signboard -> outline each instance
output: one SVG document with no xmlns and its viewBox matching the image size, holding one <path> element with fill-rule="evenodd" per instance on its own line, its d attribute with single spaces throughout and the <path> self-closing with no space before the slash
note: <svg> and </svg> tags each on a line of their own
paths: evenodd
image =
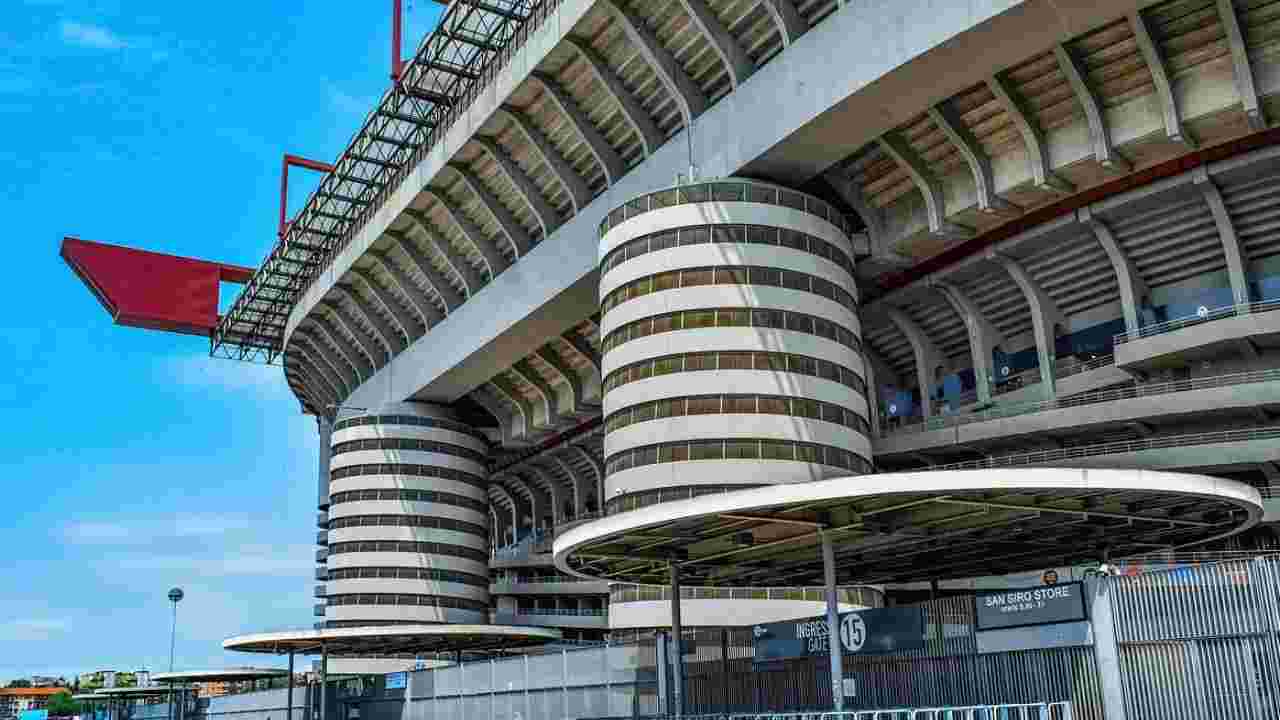
<svg viewBox="0 0 1280 720">
<path fill-rule="evenodd" d="M 922 608 L 885 608 L 842 613 L 840 617 L 839 638 L 845 653 L 856 654 L 876 654 L 923 648 L 924 644 L 924 617 Z M 827 655 L 829 651 L 827 619 L 823 616 L 799 620 L 760 624 L 753 627 L 755 653 L 754 659 L 756 663 L 789 658 Z"/>
<path fill-rule="evenodd" d="M 404 689 L 407 683 L 407 672 L 397 672 L 386 675 L 385 686 L 385 690 Z"/>
<path fill-rule="evenodd" d="M 985 630 L 1086 620 L 1082 582 L 1071 582 L 1028 588 L 978 592 L 975 596 L 977 630 Z"/>
</svg>

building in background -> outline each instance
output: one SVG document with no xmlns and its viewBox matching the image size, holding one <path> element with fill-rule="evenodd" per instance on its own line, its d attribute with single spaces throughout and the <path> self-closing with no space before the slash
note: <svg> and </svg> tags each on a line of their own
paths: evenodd
<svg viewBox="0 0 1280 720">
<path fill-rule="evenodd" d="M 5 720 L 18 717 L 22 713 L 46 708 L 51 697 L 60 692 L 66 692 L 66 688 L 49 686 L 24 688 L 0 688 L 0 720 Z"/>
</svg>

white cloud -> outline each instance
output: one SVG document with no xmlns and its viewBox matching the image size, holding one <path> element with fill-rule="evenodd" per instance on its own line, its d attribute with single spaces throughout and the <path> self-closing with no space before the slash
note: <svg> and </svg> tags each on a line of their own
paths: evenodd
<svg viewBox="0 0 1280 720">
<path fill-rule="evenodd" d="M 115 50 L 127 48 L 131 43 L 107 28 L 99 26 L 71 21 L 63 21 L 60 25 L 60 34 L 63 41 L 67 44 L 85 48 L 104 50 Z"/>
</svg>

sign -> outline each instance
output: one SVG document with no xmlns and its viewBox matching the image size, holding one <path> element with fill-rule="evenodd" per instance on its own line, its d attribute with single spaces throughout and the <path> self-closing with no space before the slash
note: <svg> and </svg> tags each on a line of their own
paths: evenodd
<svg viewBox="0 0 1280 720">
<path fill-rule="evenodd" d="M 924 617 L 922 608 L 885 608 L 841 613 L 839 625 L 839 639 L 846 654 L 876 654 L 923 648 L 924 642 Z M 755 653 L 754 661 L 758 663 L 787 658 L 828 655 L 829 651 L 829 636 L 826 618 L 822 617 L 762 624 L 753 627 Z"/>
<path fill-rule="evenodd" d="M 397 672 L 386 675 L 385 690 L 404 689 L 407 683 L 407 672 Z"/>
<path fill-rule="evenodd" d="M 1082 582 L 1072 582 L 1029 588 L 979 592 L 975 596 L 977 630 L 985 630 L 1086 620 Z"/>
<path fill-rule="evenodd" d="M 852 677 L 844 677 L 842 680 L 842 692 L 845 697 L 856 697 L 856 679 Z"/>
</svg>

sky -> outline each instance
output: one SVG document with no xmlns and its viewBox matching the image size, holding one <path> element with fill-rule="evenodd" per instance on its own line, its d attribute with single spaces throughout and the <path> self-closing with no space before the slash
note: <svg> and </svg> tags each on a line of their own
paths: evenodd
<svg viewBox="0 0 1280 720">
<path fill-rule="evenodd" d="M 5 0 L 0 25 L 0 208 L 8 273 L 0 291 L 0 420 L 0 488 L 0 682 L 33 674 L 70 675 L 95 669 L 168 669 L 171 613 L 166 591 L 180 585 L 187 595 L 177 608 L 176 668 L 276 663 L 280 660 L 222 652 L 221 640 L 234 634 L 312 625 L 317 437 L 313 418 L 303 416 L 279 369 L 209 358 L 206 339 L 118 327 L 57 255 L 64 235 L 256 267 L 274 242 L 281 154 L 288 152 L 328 161 L 337 157 L 388 84 L 390 3 L 128 0 Z M 425 0 L 406 0 L 405 49 L 413 49 L 438 19 L 439 7 Z M 291 174 L 291 214 L 299 209 L 318 178 L 297 170 Z M 229 306 L 237 287 L 224 285 L 222 306 Z"/>
</svg>

